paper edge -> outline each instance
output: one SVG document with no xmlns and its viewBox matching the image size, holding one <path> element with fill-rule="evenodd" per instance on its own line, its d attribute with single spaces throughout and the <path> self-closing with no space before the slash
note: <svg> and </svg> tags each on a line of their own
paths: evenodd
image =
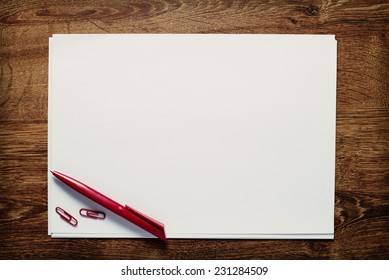
<svg viewBox="0 0 389 280">
<path fill-rule="evenodd" d="M 166 238 L 171 239 L 255 239 L 259 240 L 266 239 L 288 239 L 292 240 L 297 239 L 323 239 L 334 240 L 334 234 L 171 234 Z M 108 239 L 112 238 L 135 239 L 144 238 L 151 239 L 155 237 L 137 236 L 131 236 L 123 234 L 111 234 L 108 236 L 105 234 L 95 234 L 91 235 L 87 233 L 85 234 L 75 234 L 57 233 L 53 233 L 51 238 L 101 238 Z"/>
</svg>

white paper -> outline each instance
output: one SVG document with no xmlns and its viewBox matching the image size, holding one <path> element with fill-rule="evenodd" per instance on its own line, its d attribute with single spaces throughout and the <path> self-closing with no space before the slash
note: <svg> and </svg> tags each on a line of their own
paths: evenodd
<svg viewBox="0 0 389 280">
<path fill-rule="evenodd" d="M 62 172 L 83 182 L 122 204 L 127 204 L 165 224 L 167 238 L 333 238 L 334 221 L 336 91 L 336 42 L 333 35 L 142 35 L 55 35 L 50 39 L 49 72 L 49 169 Z M 49 174 L 49 233 L 54 237 L 152 237 L 147 233 L 60 183 Z M 78 210 L 85 207 L 106 212 L 108 217 L 102 221 L 79 217 Z M 76 228 L 61 220 L 55 210 L 58 205 L 76 217 L 80 223 Z"/>
</svg>

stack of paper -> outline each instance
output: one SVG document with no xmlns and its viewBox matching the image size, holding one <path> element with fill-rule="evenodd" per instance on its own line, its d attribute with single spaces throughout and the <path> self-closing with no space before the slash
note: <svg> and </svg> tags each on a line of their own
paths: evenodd
<svg viewBox="0 0 389 280">
<path fill-rule="evenodd" d="M 49 63 L 49 170 L 58 170 L 83 182 L 116 201 L 129 205 L 165 224 L 167 238 L 333 238 L 334 229 L 335 139 L 336 107 L 336 41 L 333 35 L 141 35 L 54 35 L 50 40 Z M 54 237 L 151 237 L 151 235 L 62 184 L 49 173 L 49 233 Z M 105 220 L 86 219 L 79 216 L 80 207 L 104 211 L 108 215 Z M 76 228 L 63 221 L 54 210 L 58 205 L 78 219 Z"/>
</svg>

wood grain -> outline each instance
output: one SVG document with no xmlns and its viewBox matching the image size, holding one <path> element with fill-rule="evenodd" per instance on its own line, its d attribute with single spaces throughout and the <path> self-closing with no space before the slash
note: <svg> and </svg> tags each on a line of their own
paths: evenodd
<svg viewBox="0 0 389 280">
<path fill-rule="evenodd" d="M 389 3 L 385 1 L 328 1 L 232 1 L 136 0 L 94 1 L 16 1 L 4 0 L 0 4 L 0 259 L 247 259 L 388 259 L 389 255 Z M 108 239 L 52 239 L 47 234 L 47 83 L 48 37 L 55 33 L 274 33 L 335 34 L 338 43 L 336 184 L 335 223 L 335 241 L 277 240 L 170 240 L 167 244 L 154 240 Z"/>
</svg>

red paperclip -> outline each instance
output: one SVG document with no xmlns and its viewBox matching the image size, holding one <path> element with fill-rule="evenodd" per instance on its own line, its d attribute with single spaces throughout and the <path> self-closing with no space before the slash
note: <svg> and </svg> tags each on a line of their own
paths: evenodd
<svg viewBox="0 0 389 280">
<path fill-rule="evenodd" d="M 60 207 L 56 207 L 55 211 L 59 214 L 61 218 L 71 225 L 73 226 L 77 226 L 78 222 L 75 218 L 63 209 Z"/>
<path fill-rule="evenodd" d="M 82 216 L 95 219 L 105 219 L 106 215 L 105 213 L 100 211 L 87 209 L 85 208 L 81 208 L 79 212 L 81 216 Z"/>
</svg>

